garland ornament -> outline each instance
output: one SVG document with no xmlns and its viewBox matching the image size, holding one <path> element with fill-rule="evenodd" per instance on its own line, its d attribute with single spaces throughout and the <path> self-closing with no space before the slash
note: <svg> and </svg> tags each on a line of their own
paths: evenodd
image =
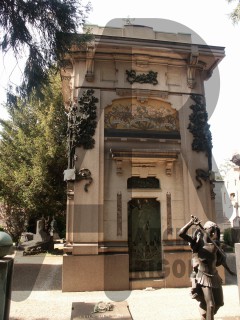
<svg viewBox="0 0 240 320">
<path fill-rule="evenodd" d="M 80 170 L 76 172 L 76 180 L 80 181 L 82 180 L 86 180 L 89 182 L 85 184 L 84 189 L 85 192 L 88 192 L 88 188 L 92 182 L 93 180 L 92 176 L 91 175 L 91 171 L 89 169 L 83 169 L 85 168 L 80 169 Z"/>
<path fill-rule="evenodd" d="M 193 134 L 192 150 L 198 152 L 204 152 L 208 158 L 208 168 L 210 172 L 212 169 L 212 136 L 210 130 L 210 126 L 207 121 L 208 121 L 208 114 L 206 110 L 205 100 L 203 96 L 194 94 L 192 94 L 191 99 L 196 103 L 190 106 L 192 112 L 189 118 L 190 122 L 188 126 L 188 130 Z"/>
<path fill-rule="evenodd" d="M 68 136 L 68 169 L 74 168 L 74 164 L 76 159 L 75 155 L 75 151 L 76 147 L 83 147 L 83 149 L 93 149 L 95 144 L 94 136 L 97 125 L 97 119 L 96 104 L 99 100 L 93 95 L 95 90 L 89 89 L 84 91 L 81 97 L 79 98 L 78 103 L 73 103 L 70 108 L 68 115 L 68 128 L 67 132 Z"/>
<path fill-rule="evenodd" d="M 149 71 L 148 74 L 137 74 L 135 70 L 126 70 L 127 77 L 127 81 L 131 84 L 132 84 L 135 82 L 142 83 L 140 84 L 149 83 L 155 85 L 159 84 L 158 83 L 157 76 L 158 73 L 157 72 Z"/>
</svg>

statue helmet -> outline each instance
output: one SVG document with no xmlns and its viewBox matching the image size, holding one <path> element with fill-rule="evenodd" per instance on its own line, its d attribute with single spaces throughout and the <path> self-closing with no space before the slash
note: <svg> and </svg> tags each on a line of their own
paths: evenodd
<svg viewBox="0 0 240 320">
<path fill-rule="evenodd" d="M 211 221 L 207 221 L 204 225 L 205 226 L 203 226 L 206 231 L 206 229 L 210 229 L 212 228 L 213 233 L 214 231 L 214 229 L 217 234 L 217 239 L 220 240 L 220 229 L 216 223 Z"/>
<path fill-rule="evenodd" d="M 208 229 L 214 227 L 218 227 L 217 224 L 211 221 L 207 221 L 204 225 L 204 227 L 203 225 L 204 229 Z"/>
</svg>

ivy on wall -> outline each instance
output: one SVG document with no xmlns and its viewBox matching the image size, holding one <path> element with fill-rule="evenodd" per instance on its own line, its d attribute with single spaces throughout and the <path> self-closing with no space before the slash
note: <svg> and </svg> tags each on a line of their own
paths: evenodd
<svg viewBox="0 0 240 320">
<path fill-rule="evenodd" d="M 192 94 L 191 99 L 196 103 L 190 106 L 192 112 L 189 118 L 190 122 L 188 126 L 189 131 L 193 134 L 192 150 L 198 152 L 204 152 L 208 158 L 208 162 L 209 170 L 213 169 L 212 168 L 212 136 L 210 130 L 210 126 L 207 121 L 208 121 L 208 114 L 206 110 L 206 106 L 204 97 L 200 95 Z"/>
</svg>

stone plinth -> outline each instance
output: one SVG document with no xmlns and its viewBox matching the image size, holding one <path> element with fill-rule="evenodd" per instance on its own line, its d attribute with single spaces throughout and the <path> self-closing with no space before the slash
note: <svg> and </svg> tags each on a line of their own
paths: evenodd
<svg viewBox="0 0 240 320">
<path fill-rule="evenodd" d="M 107 290 L 111 291 L 118 290 L 129 290 L 129 274 L 128 270 L 129 266 L 129 259 L 127 254 L 117 254 L 115 255 L 88 255 L 76 256 L 70 255 L 63 256 L 63 279 L 62 288 L 63 292 L 88 291 L 100 291 Z"/>
<path fill-rule="evenodd" d="M 13 259 L 11 258 L 2 258 L 0 261 L 0 320 L 8 320 L 9 318 L 10 305 L 11 297 L 11 285 L 12 281 L 13 263 Z"/>
</svg>

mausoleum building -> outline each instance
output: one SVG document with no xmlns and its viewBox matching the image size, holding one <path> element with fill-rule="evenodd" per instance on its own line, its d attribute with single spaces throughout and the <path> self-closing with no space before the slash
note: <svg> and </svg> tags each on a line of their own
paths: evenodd
<svg viewBox="0 0 240 320">
<path fill-rule="evenodd" d="M 67 227 L 65 253 L 63 259 L 63 291 L 120 290 L 139 289 L 149 287 L 181 287 L 190 285 L 189 276 L 191 269 L 191 253 L 188 245 L 178 237 L 177 232 L 190 218 L 191 213 L 197 216 L 203 221 L 215 219 L 214 194 L 211 172 L 211 136 L 207 120 L 204 85 L 224 56 L 224 48 L 192 43 L 190 34 L 176 34 L 159 32 L 150 27 L 137 25 L 126 25 L 121 28 L 90 26 L 94 37 L 91 42 L 81 48 L 75 47 L 65 58 L 65 66 L 62 71 L 62 79 L 64 100 L 69 116 L 68 136 L 69 154 L 69 162 L 64 174 L 67 185 L 68 198 L 67 203 Z"/>
</svg>

